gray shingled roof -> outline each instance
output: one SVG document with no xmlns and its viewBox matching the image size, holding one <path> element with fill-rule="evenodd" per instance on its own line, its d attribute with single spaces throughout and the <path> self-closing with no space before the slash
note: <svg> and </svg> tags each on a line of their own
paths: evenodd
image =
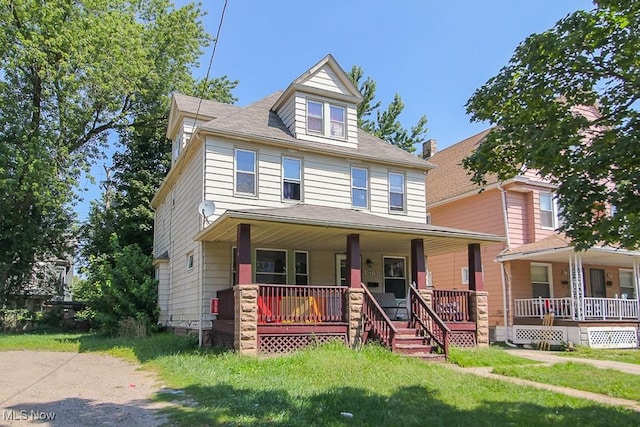
<svg viewBox="0 0 640 427">
<path fill-rule="evenodd" d="M 481 188 L 471 181 L 470 176 L 461 164 L 462 160 L 471 154 L 492 129 L 488 129 L 450 146 L 429 158 L 429 162 L 433 163 L 436 167 L 428 172 L 426 181 L 427 191 L 427 206 L 460 195 L 467 193 L 474 190 L 478 192 Z M 488 176 L 487 181 L 488 185 L 499 181 L 495 176 Z"/>
<path fill-rule="evenodd" d="M 185 113 L 189 113 L 193 115 L 197 114 L 205 117 L 206 118 L 220 118 L 240 109 L 242 108 L 236 105 L 222 103 L 215 101 L 198 98 L 185 95 L 178 93 L 174 93 L 173 96 L 179 111 Z"/>
<path fill-rule="evenodd" d="M 413 155 L 359 129 L 357 149 L 296 139 L 275 112 L 271 108 L 283 92 L 279 91 L 243 108 L 228 109 L 229 105 L 209 102 L 206 107 L 215 115 L 216 110 L 227 113 L 200 126 L 201 130 L 222 135 L 237 136 L 287 145 L 303 150 L 318 151 L 379 162 L 396 164 L 426 170 L 433 168 L 432 164 Z M 191 110 L 197 101 L 186 102 L 185 95 L 181 95 L 180 105 L 188 105 Z"/>
</svg>

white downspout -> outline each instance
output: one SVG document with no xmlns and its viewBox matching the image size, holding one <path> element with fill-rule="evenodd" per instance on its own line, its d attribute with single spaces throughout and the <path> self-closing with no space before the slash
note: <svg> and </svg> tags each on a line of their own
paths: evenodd
<svg viewBox="0 0 640 427">
<path fill-rule="evenodd" d="M 204 242 L 200 241 L 199 244 L 199 254 L 200 256 L 198 274 L 199 296 L 199 320 L 198 335 L 199 347 L 203 347 L 204 341 L 203 333 L 204 313 L 204 307 L 203 309 L 204 299 Z M 204 138 L 202 145 L 202 185 L 201 200 L 206 200 L 206 138 Z M 199 231 L 202 231 L 205 227 L 205 218 L 199 215 L 200 223 Z M 198 124 L 194 122 L 194 128 Z"/>
<path fill-rule="evenodd" d="M 503 262 L 500 262 L 501 276 L 501 281 L 503 296 L 503 319 L 505 331 L 505 344 L 512 347 L 518 347 L 514 344 L 509 342 L 509 327 L 508 325 L 509 305 L 506 282 L 506 271 Z M 506 244 L 508 250 L 510 247 L 510 243 L 509 228 L 506 197 L 506 192 L 503 187 L 499 185 L 501 196 L 503 220 L 505 230 Z"/>
</svg>

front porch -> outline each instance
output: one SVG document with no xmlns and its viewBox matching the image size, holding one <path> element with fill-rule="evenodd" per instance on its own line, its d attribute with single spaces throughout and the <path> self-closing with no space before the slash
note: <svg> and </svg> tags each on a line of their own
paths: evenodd
<svg viewBox="0 0 640 427">
<path fill-rule="evenodd" d="M 408 298 L 407 319 L 402 321 L 391 319 L 364 283 L 358 288 L 343 286 L 330 286 L 247 284 L 220 291 L 214 305 L 218 307 L 216 318 L 212 323 L 210 342 L 214 345 L 263 354 L 285 353 L 313 344 L 318 344 L 336 339 L 354 347 L 370 340 L 376 341 L 396 351 L 415 354 L 436 352 L 446 356 L 450 345 L 465 347 L 487 344 L 477 337 L 478 330 L 487 331 L 487 293 L 480 291 L 452 291 L 410 288 Z"/>
<path fill-rule="evenodd" d="M 579 299 L 567 297 L 568 298 L 535 298 L 514 300 L 514 317 L 512 330 L 513 342 L 517 344 L 530 344 L 544 341 L 554 345 L 563 345 L 570 342 L 594 348 L 637 348 L 639 342 L 638 338 L 640 321 L 638 299 L 604 298 L 584 297 Z"/>
</svg>

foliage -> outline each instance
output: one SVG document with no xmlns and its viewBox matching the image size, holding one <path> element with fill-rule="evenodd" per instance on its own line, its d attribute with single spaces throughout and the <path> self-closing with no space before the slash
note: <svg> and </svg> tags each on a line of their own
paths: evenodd
<svg viewBox="0 0 640 427">
<path fill-rule="evenodd" d="M 74 202 L 73 189 L 82 170 L 87 170 L 91 161 L 101 157 L 109 131 L 122 130 L 131 124 L 135 116 L 146 109 L 146 102 L 156 89 L 191 79 L 190 70 L 208 39 L 201 21 L 202 13 L 197 5 L 191 4 L 176 9 L 166 0 L 128 1 L 97 0 L 86 2 L 17 0 L 0 3 L 0 99 L 0 193 L 3 203 L 0 207 L 0 298 L 3 304 L 8 294 L 17 293 L 28 279 L 34 261 L 64 254 L 73 238 L 71 227 L 74 217 L 71 211 Z"/>
<path fill-rule="evenodd" d="M 427 119 L 425 115 L 421 116 L 417 123 L 409 130 L 405 129 L 399 121 L 399 117 L 403 111 L 405 106 L 400 95 L 396 93 L 393 100 L 384 111 L 380 110 L 381 102 L 375 100 L 376 82 L 369 77 L 362 81 L 364 73 L 361 67 L 353 65 L 349 77 L 354 85 L 358 88 L 363 98 L 357 109 L 358 127 L 406 151 L 413 153 L 418 145 L 425 141 Z M 375 112 L 376 116 L 375 122 L 370 117 Z"/>
<path fill-rule="evenodd" d="M 79 301 L 85 302 L 89 316 L 97 327 L 109 333 L 117 333 L 119 321 L 130 317 L 144 321 L 148 324 L 155 324 L 158 316 L 157 295 L 157 281 L 148 274 L 151 269 L 151 257 L 143 252 L 137 244 L 121 246 L 115 234 L 110 238 L 110 252 L 92 257 L 86 270 L 87 276 L 86 280 L 78 284 L 74 291 L 75 298 Z"/>
<path fill-rule="evenodd" d="M 640 247 L 640 70 L 640 32 L 640 2 L 629 0 L 597 0 L 595 10 L 578 11 L 561 20 L 551 30 L 530 36 L 518 46 L 508 65 L 473 94 L 466 106 L 474 121 L 488 121 L 496 126 L 472 155 L 462 163 L 472 172 L 475 183 L 483 183 L 486 174 L 496 174 L 500 180 L 508 180 L 526 170 L 538 171 L 540 175 L 557 185 L 557 197 L 564 223 L 559 229 L 572 238 L 577 249 L 585 249 L 600 243 L 618 245 L 631 249 Z"/>
</svg>

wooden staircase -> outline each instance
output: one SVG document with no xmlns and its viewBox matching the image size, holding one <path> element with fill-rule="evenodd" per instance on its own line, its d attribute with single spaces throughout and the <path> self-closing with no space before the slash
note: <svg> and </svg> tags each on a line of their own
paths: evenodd
<svg viewBox="0 0 640 427">
<path fill-rule="evenodd" d="M 419 328 L 411 328 L 408 321 L 391 321 L 397 331 L 392 349 L 393 352 L 429 361 L 442 362 L 446 361 L 445 354 L 437 352 L 438 346 L 430 343 L 430 339 L 420 334 Z"/>
</svg>

